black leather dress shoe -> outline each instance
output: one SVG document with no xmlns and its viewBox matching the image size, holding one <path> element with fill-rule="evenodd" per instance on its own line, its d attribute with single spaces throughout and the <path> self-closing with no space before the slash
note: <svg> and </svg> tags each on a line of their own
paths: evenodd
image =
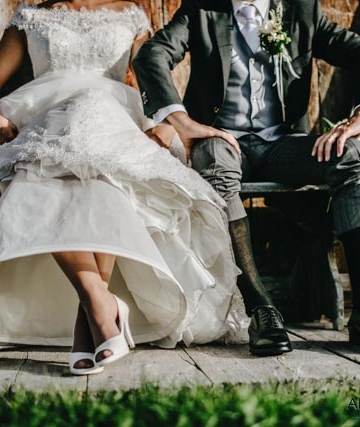
<svg viewBox="0 0 360 427">
<path fill-rule="evenodd" d="M 350 316 L 347 326 L 349 334 L 349 342 L 352 344 L 360 345 L 360 313 L 354 310 L 353 310 Z"/>
<path fill-rule="evenodd" d="M 269 355 L 278 355 L 292 350 L 291 344 L 288 336 L 283 326 L 283 319 L 279 311 L 274 306 L 268 305 L 263 305 L 261 306 L 257 306 L 252 312 L 250 325 L 248 330 L 249 334 L 249 345 L 251 353 L 264 356 Z"/>
</svg>

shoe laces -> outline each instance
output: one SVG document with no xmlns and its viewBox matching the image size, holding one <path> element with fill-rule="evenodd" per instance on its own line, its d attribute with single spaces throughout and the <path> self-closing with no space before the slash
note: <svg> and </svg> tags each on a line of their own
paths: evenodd
<svg viewBox="0 0 360 427">
<path fill-rule="evenodd" d="M 275 307 L 271 306 L 260 306 L 262 307 L 258 307 L 258 313 L 261 323 L 263 323 L 265 327 L 270 328 L 283 328 L 283 323 L 282 325 L 283 320 L 282 316 L 278 310 Z"/>
</svg>

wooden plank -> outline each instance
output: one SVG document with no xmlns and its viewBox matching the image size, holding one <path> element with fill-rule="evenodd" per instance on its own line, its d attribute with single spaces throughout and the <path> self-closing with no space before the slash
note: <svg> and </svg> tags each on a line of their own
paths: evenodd
<svg viewBox="0 0 360 427">
<path fill-rule="evenodd" d="M 353 378 L 360 379 L 360 349 L 346 343 L 347 333 L 339 331 L 302 329 L 293 327 L 291 333 L 294 351 L 280 356 L 268 357 L 259 357 L 249 354 L 248 345 L 208 345 L 185 349 L 179 348 L 166 350 L 144 345 L 138 347 L 122 360 L 107 367 L 102 374 L 85 377 L 76 377 L 69 374 L 67 361 L 68 352 L 58 348 L 25 349 L 2 349 L 0 360 L 0 378 L 2 390 L 24 388 L 28 390 L 38 391 L 71 389 L 73 390 L 95 392 L 101 390 L 113 390 L 139 388 L 143 384 L 152 384 L 164 387 L 177 387 L 183 385 L 191 386 L 227 383 L 258 383 L 309 380 L 323 380 L 329 378 Z"/>
<path fill-rule="evenodd" d="M 53 391 L 58 391 L 68 389 L 80 391 L 86 391 L 87 383 L 87 376 L 74 376 L 70 374 L 68 366 L 69 350 L 65 348 L 38 347 L 28 349 L 27 358 L 21 367 L 20 371 L 16 379 L 14 389 L 25 388 L 28 390 L 41 391 L 45 391 L 49 389 Z"/>
<path fill-rule="evenodd" d="M 330 351 L 317 341 L 313 341 L 303 340 L 300 336 L 290 335 L 293 343 L 294 351 L 286 358 L 282 360 L 284 367 L 288 368 L 293 372 L 293 376 L 288 378 L 290 380 L 305 380 L 344 379 L 353 378 L 360 379 L 360 365 L 354 361 L 349 360 L 341 355 Z M 342 332 L 332 331 L 326 331 L 332 334 L 342 334 Z"/>
<path fill-rule="evenodd" d="M 244 383 L 263 383 L 272 380 L 280 382 L 289 378 L 292 374 L 291 370 L 285 368 L 281 360 L 290 356 L 289 355 L 269 357 L 259 357 L 251 355 L 247 345 L 221 346 L 209 345 L 186 349 L 186 351 L 198 366 L 211 381 L 214 384 L 229 383 L 233 384 Z"/>
<path fill-rule="evenodd" d="M 193 349 L 188 349 L 187 352 L 200 368 L 213 383 L 258 383 L 290 381 L 307 380 L 315 380 L 331 378 L 360 378 L 360 366 L 355 363 L 303 339 L 294 335 L 292 341 L 294 350 L 281 356 L 263 357 L 252 356 L 249 352 L 247 346 L 219 347 L 211 346 L 197 347 Z"/>
<path fill-rule="evenodd" d="M 211 383 L 207 377 L 199 370 L 183 349 L 179 347 L 175 349 L 162 349 L 146 345 L 137 346 L 129 355 L 115 363 L 105 368 L 104 372 L 98 375 L 89 376 L 88 383 L 88 391 L 92 392 L 104 389 L 109 390 L 113 390 L 139 388 L 144 384 L 151 384 L 163 387 L 177 387 L 183 385 L 191 386 L 202 385 L 210 385 Z"/>
<path fill-rule="evenodd" d="M 0 349 L 0 392 L 2 392 L 12 388 L 16 380 L 18 374 L 27 357 L 27 352 L 23 349 L 17 349 L 13 347 L 1 346 Z"/>
<path fill-rule="evenodd" d="M 360 364 L 360 346 L 350 344 L 348 341 L 348 334 L 347 329 L 340 331 L 336 331 L 323 329 L 307 328 L 290 327 L 290 331 L 303 339 L 315 344 L 329 351 L 338 356 Z"/>
<path fill-rule="evenodd" d="M 291 325 L 293 324 L 286 325 L 287 329 L 292 333 L 295 334 L 305 340 L 312 341 L 322 345 L 326 344 L 328 342 L 348 342 L 348 333 L 346 328 L 340 331 L 329 329 L 328 323 L 319 323 L 321 322 L 312 324 L 310 323 L 306 323 L 299 325 Z"/>
</svg>

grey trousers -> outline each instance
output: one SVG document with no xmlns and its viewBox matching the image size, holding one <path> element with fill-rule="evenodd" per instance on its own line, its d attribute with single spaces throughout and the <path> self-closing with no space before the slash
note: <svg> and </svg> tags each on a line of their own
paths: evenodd
<svg viewBox="0 0 360 427">
<path fill-rule="evenodd" d="M 199 172 L 202 177 L 207 180 L 227 203 L 226 211 L 229 222 L 247 216 L 239 194 L 241 187 L 241 182 L 258 181 L 273 181 L 296 186 L 301 186 L 309 184 L 328 184 L 330 188 L 332 197 L 332 209 L 335 229 L 338 235 L 360 227 L 360 141 L 354 138 L 348 139 L 343 154 L 339 159 L 336 155 L 335 147 L 329 162 L 318 162 L 316 158 L 311 156 L 311 151 L 316 138 L 312 136 L 296 136 L 286 135 L 274 141 L 266 141 L 254 135 L 246 135 L 238 140 L 241 150 L 241 155 L 237 154 L 233 147 L 220 138 L 209 138 L 201 140 L 195 143 L 192 150 L 192 167 Z"/>
</svg>

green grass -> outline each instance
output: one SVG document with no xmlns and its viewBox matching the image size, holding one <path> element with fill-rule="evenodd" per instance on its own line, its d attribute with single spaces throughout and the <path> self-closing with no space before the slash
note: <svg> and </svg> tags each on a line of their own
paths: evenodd
<svg viewBox="0 0 360 427">
<path fill-rule="evenodd" d="M 360 426 L 360 387 L 354 382 L 348 384 L 335 382 L 329 385 L 323 384 L 290 384 L 259 386 L 234 386 L 228 385 L 212 387 L 183 388 L 172 390 L 146 386 L 138 390 L 113 392 L 107 391 L 94 394 L 72 392 L 54 393 L 37 393 L 26 391 L 8 392 L 0 395 L 0 426 L 13 427 L 63 427 L 67 426 L 96 427 L 176 427 L 219 427 L 246 426 L 271 427 L 275 426 L 294 427 L 331 427 L 340 426 L 345 427 Z"/>
</svg>

